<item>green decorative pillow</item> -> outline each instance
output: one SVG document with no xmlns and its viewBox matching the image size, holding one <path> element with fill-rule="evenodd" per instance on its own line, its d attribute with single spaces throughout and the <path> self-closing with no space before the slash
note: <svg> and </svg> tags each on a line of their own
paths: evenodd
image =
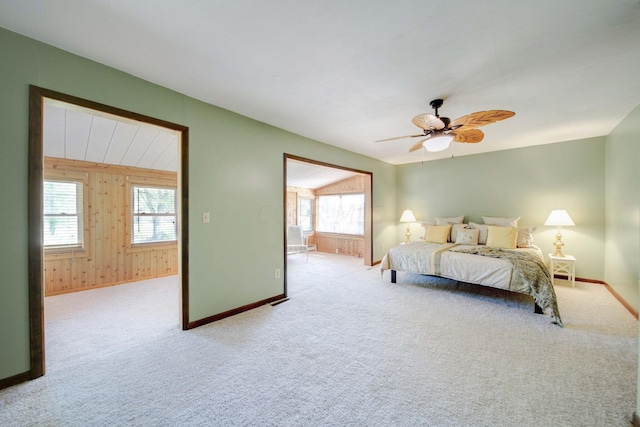
<svg viewBox="0 0 640 427">
<path fill-rule="evenodd" d="M 486 246 L 491 247 L 511 249 L 516 249 L 518 234 L 519 230 L 518 227 L 507 227 L 488 225 L 487 228 L 488 230 Z"/>
<path fill-rule="evenodd" d="M 485 245 L 487 241 L 488 225 L 482 224 L 478 224 L 470 221 L 469 225 L 471 228 L 478 229 L 479 231 L 479 240 L 478 244 Z"/>
<path fill-rule="evenodd" d="M 450 225 L 428 225 L 426 232 L 425 241 L 431 243 L 446 243 L 448 240 L 452 226 Z"/>
<path fill-rule="evenodd" d="M 457 238 L 458 232 L 464 229 L 469 227 L 468 224 L 452 224 L 452 227 L 449 241 L 451 242 L 455 242 Z"/>
<path fill-rule="evenodd" d="M 472 245 L 474 246 L 478 245 L 479 240 L 479 236 L 480 230 L 478 229 L 467 228 L 458 231 L 457 237 L 455 241 L 456 244 L 468 245 Z"/>
</svg>

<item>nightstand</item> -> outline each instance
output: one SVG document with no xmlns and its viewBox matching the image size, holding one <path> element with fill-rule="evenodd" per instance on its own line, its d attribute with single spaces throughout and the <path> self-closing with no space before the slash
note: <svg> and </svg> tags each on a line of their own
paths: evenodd
<svg viewBox="0 0 640 427">
<path fill-rule="evenodd" d="M 563 257 L 559 257 L 549 254 L 550 264 L 549 269 L 551 274 L 552 280 L 555 274 L 566 274 L 568 279 L 571 283 L 572 287 L 575 287 L 575 264 L 576 258 L 570 255 L 566 255 Z"/>
</svg>

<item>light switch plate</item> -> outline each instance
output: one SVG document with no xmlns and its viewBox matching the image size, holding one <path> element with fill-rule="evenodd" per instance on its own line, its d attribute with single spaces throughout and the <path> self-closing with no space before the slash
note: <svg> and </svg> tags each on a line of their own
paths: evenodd
<svg viewBox="0 0 640 427">
<path fill-rule="evenodd" d="M 203 212 L 202 217 L 202 222 L 205 223 L 209 223 L 210 221 L 210 213 L 208 212 Z"/>
</svg>

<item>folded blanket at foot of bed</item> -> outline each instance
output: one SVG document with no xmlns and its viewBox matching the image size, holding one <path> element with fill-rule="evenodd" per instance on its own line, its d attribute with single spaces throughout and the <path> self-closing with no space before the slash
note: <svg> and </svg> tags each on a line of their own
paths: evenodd
<svg viewBox="0 0 640 427">
<path fill-rule="evenodd" d="M 490 247 L 479 246 L 474 248 L 456 249 L 451 249 L 457 252 L 502 259 L 510 262 L 514 270 L 514 273 L 520 275 L 524 283 L 528 285 L 530 289 L 529 293 L 543 310 L 547 314 L 552 318 L 552 322 L 562 327 L 562 322 L 557 305 L 556 297 L 550 273 L 543 261 L 539 258 L 529 253 Z"/>
</svg>

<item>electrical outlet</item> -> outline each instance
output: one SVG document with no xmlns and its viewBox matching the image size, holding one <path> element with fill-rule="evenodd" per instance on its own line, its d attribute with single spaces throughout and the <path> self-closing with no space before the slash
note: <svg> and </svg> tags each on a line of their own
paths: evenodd
<svg viewBox="0 0 640 427">
<path fill-rule="evenodd" d="M 280 269 L 278 268 L 279 269 L 275 269 L 275 273 L 274 275 L 275 279 L 279 279 L 281 276 Z"/>
<path fill-rule="evenodd" d="M 337 255 L 339 252 L 339 251 L 336 247 L 335 252 Z"/>
</svg>

